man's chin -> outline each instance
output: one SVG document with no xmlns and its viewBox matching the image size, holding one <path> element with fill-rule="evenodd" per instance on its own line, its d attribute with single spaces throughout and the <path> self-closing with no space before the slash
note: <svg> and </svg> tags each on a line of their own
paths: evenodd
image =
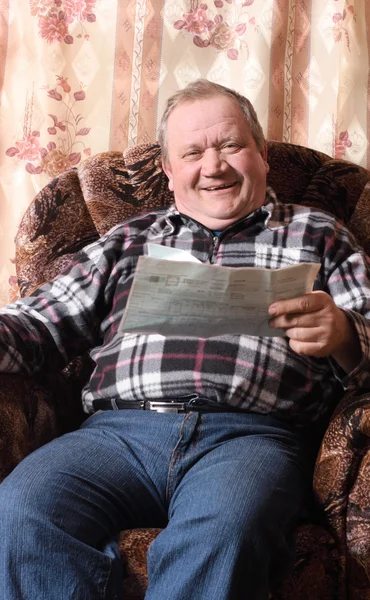
<svg viewBox="0 0 370 600">
<path fill-rule="evenodd" d="M 201 215 L 196 219 L 208 228 L 214 231 L 220 231 L 228 227 L 241 218 L 243 216 L 235 215 L 209 215 L 207 216 Z"/>
<path fill-rule="evenodd" d="M 207 212 L 207 206 L 204 211 L 193 210 L 180 202 L 176 203 L 179 212 L 186 215 L 204 225 L 209 229 L 217 231 L 224 229 L 245 216 L 249 211 L 245 212 L 232 205 L 222 206 L 220 201 L 218 201 L 218 206 L 214 206 L 212 212 Z"/>
</svg>

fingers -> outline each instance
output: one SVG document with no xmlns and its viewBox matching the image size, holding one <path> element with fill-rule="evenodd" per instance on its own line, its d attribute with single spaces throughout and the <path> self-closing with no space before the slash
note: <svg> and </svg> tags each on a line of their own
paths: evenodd
<svg viewBox="0 0 370 600">
<path fill-rule="evenodd" d="M 324 292 L 313 292 L 303 296 L 273 303 L 270 307 L 269 312 L 272 317 L 269 323 L 272 328 L 283 329 L 289 340 L 290 347 L 298 354 L 320 357 L 329 355 L 337 345 L 338 334 L 337 333 L 338 309 L 329 295 Z"/>
<path fill-rule="evenodd" d="M 311 328 L 317 326 L 317 321 L 316 310 L 315 313 L 297 314 L 283 314 L 280 316 L 275 317 L 269 321 L 269 325 L 273 328 L 280 328 L 288 330 L 292 329 L 303 328 Z"/>
<path fill-rule="evenodd" d="M 311 342 L 318 342 L 319 339 L 325 341 L 328 337 L 325 330 L 321 326 L 313 327 L 293 327 L 285 330 L 286 336 L 299 342 L 304 342 L 302 343 Z"/>
<path fill-rule="evenodd" d="M 326 344 L 321 341 L 298 341 L 297 339 L 291 338 L 289 341 L 289 345 L 293 351 L 300 355 L 307 356 L 311 356 L 317 358 L 322 358 L 328 356 L 328 350 Z"/>
<path fill-rule="evenodd" d="M 292 314 L 290 315 L 314 312 L 320 310 L 333 301 L 330 296 L 324 292 L 319 291 L 290 299 L 277 301 L 271 304 L 269 308 L 269 314 L 273 317 L 283 315 Z"/>
<path fill-rule="evenodd" d="M 289 342 L 290 348 L 298 354 L 320 358 L 332 356 L 346 372 L 350 372 L 360 362 L 362 354 L 360 342 L 356 330 L 344 311 L 337 307 L 332 298 L 326 292 L 317 291 L 293 299 L 274 302 L 269 309 L 269 313 L 272 318 L 269 323 L 272 328 L 278 328 L 284 330 Z"/>
<path fill-rule="evenodd" d="M 313 356 L 318 358 L 326 356 L 330 353 L 332 344 L 330 334 L 330 332 L 321 326 L 314 326 L 310 327 L 293 327 L 285 330 L 285 334 L 289 339 L 289 345 L 297 354 L 309 356 Z"/>
</svg>

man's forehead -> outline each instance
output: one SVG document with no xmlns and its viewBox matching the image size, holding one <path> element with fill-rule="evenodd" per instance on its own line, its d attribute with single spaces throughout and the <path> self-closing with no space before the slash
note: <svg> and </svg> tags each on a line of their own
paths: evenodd
<svg viewBox="0 0 370 600">
<path fill-rule="evenodd" d="M 208 129 L 221 130 L 230 128 L 235 129 L 247 127 L 249 129 L 248 123 L 242 110 L 238 103 L 232 98 L 226 96 L 218 95 L 217 96 L 191 101 L 187 100 L 182 102 L 175 107 L 169 116 L 168 121 L 168 127 L 169 133 L 174 132 L 180 132 L 185 135 L 203 131 Z"/>
</svg>

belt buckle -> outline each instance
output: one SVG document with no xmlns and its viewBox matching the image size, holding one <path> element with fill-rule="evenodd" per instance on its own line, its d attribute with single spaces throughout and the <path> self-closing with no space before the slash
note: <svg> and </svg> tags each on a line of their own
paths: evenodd
<svg viewBox="0 0 370 600">
<path fill-rule="evenodd" d="M 145 409 L 161 413 L 173 413 L 177 414 L 181 412 L 185 412 L 185 407 L 184 403 L 178 402 L 172 402 L 150 401 L 145 402 Z"/>
</svg>

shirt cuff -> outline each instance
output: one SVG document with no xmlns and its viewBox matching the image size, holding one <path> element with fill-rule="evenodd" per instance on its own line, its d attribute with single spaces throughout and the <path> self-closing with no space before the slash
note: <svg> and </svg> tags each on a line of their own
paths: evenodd
<svg viewBox="0 0 370 600">
<path fill-rule="evenodd" d="M 335 376 L 341 383 L 343 387 L 347 392 L 370 387 L 370 321 L 355 311 L 348 309 L 342 309 L 345 313 L 347 317 L 351 322 L 358 335 L 362 354 L 361 362 L 349 373 L 345 372 L 332 357 L 328 358 Z"/>
</svg>

